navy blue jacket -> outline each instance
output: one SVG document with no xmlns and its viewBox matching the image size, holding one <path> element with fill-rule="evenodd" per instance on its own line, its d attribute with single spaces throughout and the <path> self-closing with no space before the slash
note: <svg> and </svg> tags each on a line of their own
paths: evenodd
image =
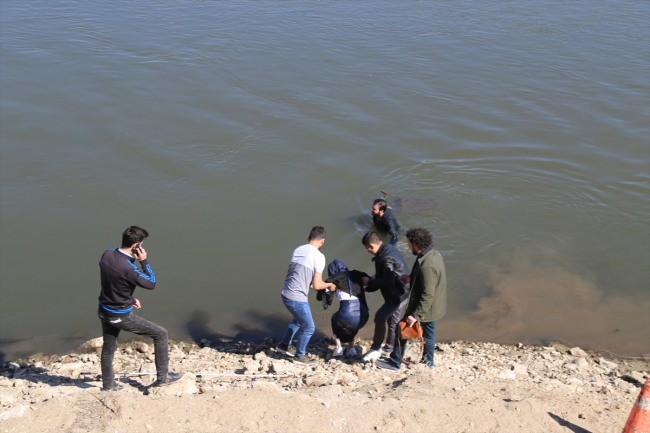
<svg viewBox="0 0 650 433">
<path fill-rule="evenodd" d="M 99 299 L 100 306 L 110 313 L 117 314 L 126 314 L 132 310 L 134 301 L 133 294 L 136 286 L 151 290 L 155 289 L 156 283 L 156 278 L 152 269 L 147 260 L 140 262 L 142 270 L 135 264 L 135 259 L 124 254 L 116 249 L 109 249 L 104 252 L 99 263 L 101 274 L 101 285 L 102 287 Z"/>
</svg>

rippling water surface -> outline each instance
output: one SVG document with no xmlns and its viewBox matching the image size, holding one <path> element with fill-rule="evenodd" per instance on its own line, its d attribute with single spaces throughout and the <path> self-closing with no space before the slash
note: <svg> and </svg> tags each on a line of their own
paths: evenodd
<svg viewBox="0 0 650 433">
<path fill-rule="evenodd" d="M 447 264 L 450 312 L 440 323 L 439 338 L 537 343 L 556 338 L 575 345 L 625 354 L 650 353 L 650 6 L 645 1 L 361 2 L 72 2 L 7 0 L 0 7 L 0 210 L 1 258 L 0 350 L 7 358 L 37 350 L 65 350 L 101 333 L 95 310 L 99 286 L 98 260 L 105 248 L 117 247 L 124 227 L 140 224 L 152 233 L 146 244 L 159 284 L 155 292 L 136 291 L 143 305 L 142 315 L 169 328 L 173 337 L 247 338 L 279 335 L 288 319 L 279 297 L 291 251 L 304 242 L 312 225 L 325 225 L 329 235 L 323 253 L 369 273 L 373 266 L 359 239 L 372 226 L 367 207 L 385 189 L 403 227 L 427 226 Z M 318 330 L 329 334 L 329 315 L 313 302 Z"/>
</svg>

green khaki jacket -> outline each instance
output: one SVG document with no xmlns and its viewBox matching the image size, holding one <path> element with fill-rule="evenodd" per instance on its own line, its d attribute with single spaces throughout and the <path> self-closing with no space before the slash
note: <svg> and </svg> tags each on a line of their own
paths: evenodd
<svg viewBox="0 0 650 433">
<path fill-rule="evenodd" d="M 419 262 L 419 269 L 416 274 L 410 275 L 410 291 L 408 303 L 405 312 L 404 317 L 413 316 L 418 322 L 430 322 L 438 320 L 446 314 L 447 292 L 445 267 L 441 254 L 433 248 L 421 257 L 416 260 Z"/>
</svg>

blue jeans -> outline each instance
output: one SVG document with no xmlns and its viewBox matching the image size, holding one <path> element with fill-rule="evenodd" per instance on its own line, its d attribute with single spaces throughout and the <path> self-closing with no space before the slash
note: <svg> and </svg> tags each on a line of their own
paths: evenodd
<svg viewBox="0 0 650 433">
<path fill-rule="evenodd" d="M 369 317 L 368 308 L 358 300 L 345 300 L 340 302 L 340 306 L 338 311 L 332 315 L 331 320 L 332 329 L 336 337 L 343 343 L 348 343 L 353 342 L 358 330 L 366 324 Z"/>
<path fill-rule="evenodd" d="M 435 329 L 436 321 L 430 322 L 420 322 L 420 326 L 422 327 L 424 341 L 423 360 L 427 366 L 431 368 L 435 367 L 434 358 L 434 352 L 436 339 L 435 338 Z M 400 340 L 401 350 L 401 357 L 400 354 L 400 348 L 397 343 L 397 337 L 396 338 L 395 346 L 390 356 L 391 362 L 398 368 L 401 366 L 402 358 L 405 352 L 408 340 Z M 395 329 L 395 334 L 399 337 L 398 329 L 398 325 Z"/>
<path fill-rule="evenodd" d="M 295 338 L 296 342 L 296 356 L 305 356 L 308 343 L 315 331 L 315 326 L 313 321 L 309 303 L 305 302 L 292 301 L 282 296 L 282 299 L 286 307 L 293 317 L 293 319 L 289 324 L 281 340 L 283 344 L 289 345 Z"/>
</svg>

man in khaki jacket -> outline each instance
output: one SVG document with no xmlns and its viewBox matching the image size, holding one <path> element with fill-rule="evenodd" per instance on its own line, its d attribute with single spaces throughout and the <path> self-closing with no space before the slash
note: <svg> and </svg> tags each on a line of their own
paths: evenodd
<svg viewBox="0 0 650 433">
<path fill-rule="evenodd" d="M 441 254 L 433 248 L 432 238 L 429 232 L 423 228 L 408 229 L 406 236 L 409 247 L 417 258 L 410 276 L 402 275 L 402 282 L 406 284 L 410 282 L 411 288 L 408 303 L 405 310 L 403 319 L 408 326 L 412 326 L 418 321 L 423 329 L 424 345 L 423 361 L 429 369 L 434 370 L 435 329 L 436 321 L 443 317 L 446 311 L 446 276 L 444 263 Z M 389 359 L 380 359 L 376 361 L 376 365 L 381 368 L 393 371 L 399 370 L 408 340 L 401 340 L 395 344 Z M 400 335 L 396 329 L 397 339 Z"/>
</svg>

